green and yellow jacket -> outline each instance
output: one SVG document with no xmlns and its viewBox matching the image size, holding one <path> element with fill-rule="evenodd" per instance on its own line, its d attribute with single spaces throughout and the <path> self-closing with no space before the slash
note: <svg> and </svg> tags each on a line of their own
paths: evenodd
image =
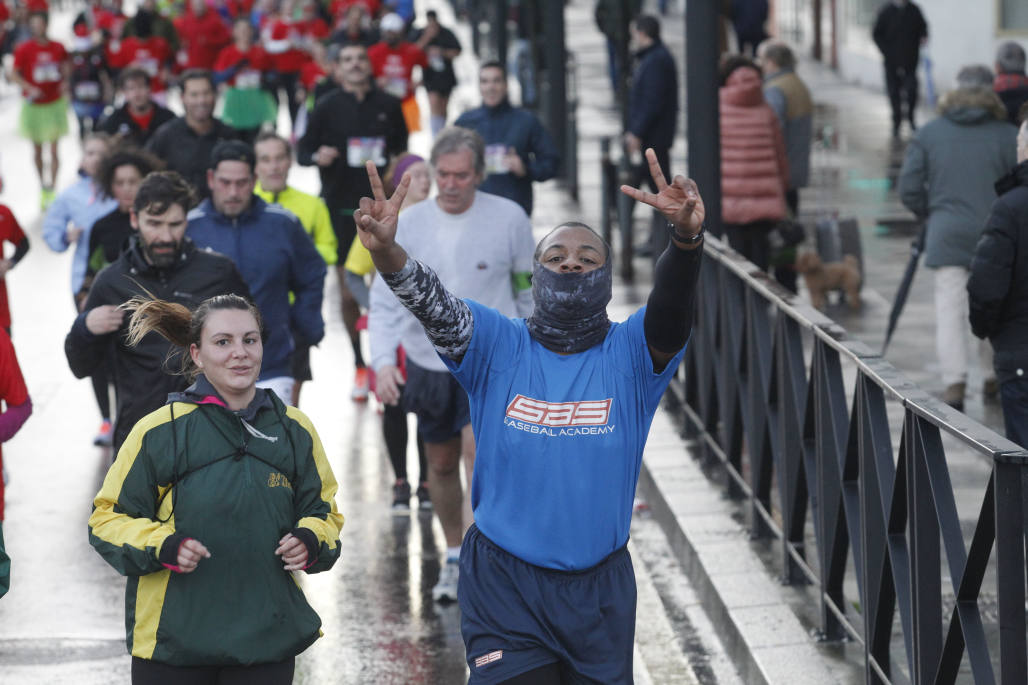
<svg viewBox="0 0 1028 685">
<path fill-rule="evenodd" d="M 274 554 L 281 538 L 291 532 L 308 546 L 308 574 L 329 569 L 340 555 L 338 536 L 344 521 L 334 502 L 337 485 L 319 438 L 309 419 L 300 410 L 285 406 L 273 393 L 260 389 L 246 410 L 231 412 L 202 375 L 187 391 L 169 396 L 169 404 L 141 419 L 129 434 L 96 497 L 88 525 L 90 543 L 117 570 L 128 577 L 126 604 L 127 645 L 131 655 L 173 665 L 244 665 L 283 661 L 303 651 L 320 636 L 320 620 L 280 557 Z M 211 553 L 191 574 L 178 573 L 176 564 L 178 548 L 187 537 L 201 541 Z"/>
</svg>

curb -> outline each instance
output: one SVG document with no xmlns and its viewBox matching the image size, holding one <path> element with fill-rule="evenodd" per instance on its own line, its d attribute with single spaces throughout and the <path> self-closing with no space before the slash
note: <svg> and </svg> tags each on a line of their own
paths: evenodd
<svg viewBox="0 0 1028 685">
<path fill-rule="evenodd" d="M 694 588 L 726 651 L 744 682 L 762 685 L 822 685 L 840 682 L 785 598 L 782 586 L 770 577 L 764 564 L 749 546 L 749 532 L 732 517 L 737 506 L 722 497 L 695 461 L 692 448 L 684 442 L 667 411 L 660 411 L 654 417 L 639 479 L 639 495 L 648 502 L 653 516 L 667 537 L 672 550 Z"/>
</svg>

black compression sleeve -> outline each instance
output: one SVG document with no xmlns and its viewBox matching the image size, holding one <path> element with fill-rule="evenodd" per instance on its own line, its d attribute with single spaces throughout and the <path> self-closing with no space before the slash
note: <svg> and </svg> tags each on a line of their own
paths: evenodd
<svg viewBox="0 0 1028 685">
<path fill-rule="evenodd" d="M 690 335 L 694 315 L 697 285 L 703 250 L 702 246 L 689 250 L 679 248 L 672 242 L 658 259 L 654 271 L 654 285 L 648 299 L 644 322 L 644 329 L 647 342 L 653 349 L 667 353 L 676 352 L 684 346 Z"/>
</svg>

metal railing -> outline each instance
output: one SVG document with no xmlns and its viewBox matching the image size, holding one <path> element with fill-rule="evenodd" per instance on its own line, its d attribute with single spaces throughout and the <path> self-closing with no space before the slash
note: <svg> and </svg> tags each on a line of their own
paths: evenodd
<svg viewBox="0 0 1028 685">
<path fill-rule="evenodd" d="M 845 330 L 770 281 L 767 276 L 715 238 L 707 238 L 697 315 L 685 360 L 671 387 L 671 405 L 684 421 L 686 436 L 696 440 L 702 457 L 724 466 L 727 495 L 744 499 L 753 538 L 772 539 L 785 584 L 811 584 L 817 598 L 821 638 L 830 641 L 851 639 L 862 645 L 866 683 L 950 683 L 970 677 L 974 683 L 1027 684 L 1025 532 L 1028 528 L 1028 452 L 928 395 L 862 343 L 848 337 Z M 946 454 L 947 448 L 973 451 L 991 473 L 966 547 Z M 981 599 L 994 592 L 998 600 L 998 625 L 983 622 Z M 952 585 L 952 600 L 943 589 L 944 567 Z M 901 424 L 898 442 L 889 426 L 894 425 Z"/>
<path fill-rule="evenodd" d="M 634 263 L 634 226 L 633 213 L 635 202 L 618 190 L 621 184 L 637 185 L 639 181 L 631 166 L 628 155 L 621 140 L 606 136 L 600 138 L 601 156 L 601 186 L 600 190 L 601 218 L 601 232 L 608 245 L 614 246 L 612 217 L 616 220 L 619 236 L 619 249 L 616 254 L 619 264 L 618 273 L 624 282 L 633 282 L 635 276 Z M 618 155 L 615 159 L 611 146 L 617 144 Z"/>
</svg>

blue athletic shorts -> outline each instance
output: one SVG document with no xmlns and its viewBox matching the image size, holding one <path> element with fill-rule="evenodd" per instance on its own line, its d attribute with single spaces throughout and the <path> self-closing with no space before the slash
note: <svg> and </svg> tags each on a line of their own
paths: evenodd
<svg viewBox="0 0 1028 685">
<path fill-rule="evenodd" d="M 462 428 L 470 422 L 470 407 L 467 393 L 449 371 L 438 371 L 428 370 L 412 362 L 408 357 L 406 361 L 407 380 L 403 394 L 404 410 L 417 414 L 418 422 L 418 433 L 425 442 L 440 443 L 461 435 Z"/>
<path fill-rule="evenodd" d="M 458 597 L 462 615 L 462 634 L 471 675 L 469 685 L 499 683 L 552 662 L 561 662 L 563 672 L 576 683 L 632 684 L 636 594 L 636 586 L 631 557 L 624 546 L 593 567 L 572 573 L 531 565 L 500 548 L 472 525 L 464 538 L 460 559 Z"/>
</svg>

